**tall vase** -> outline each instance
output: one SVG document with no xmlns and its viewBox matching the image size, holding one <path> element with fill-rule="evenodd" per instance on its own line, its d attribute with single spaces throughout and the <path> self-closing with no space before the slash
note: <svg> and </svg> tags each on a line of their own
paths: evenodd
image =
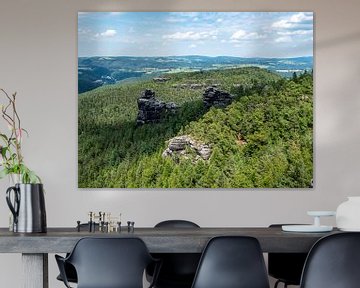
<svg viewBox="0 0 360 288">
<path fill-rule="evenodd" d="M 13 215 L 13 231 L 23 233 L 42 233 L 47 232 L 46 215 L 44 193 L 42 184 L 14 184 L 16 185 L 8 188 L 6 194 L 6 200 L 10 210 Z"/>
<path fill-rule="evenodd" d="M 345 231 L 360 231 L 360 196 L 357 196 L 353 197 L 348 197 L 348 200 L 340 204 L 337 209 L 336 214 L 336 220 L 337 226 L 340 230 Z"/>
</svg>

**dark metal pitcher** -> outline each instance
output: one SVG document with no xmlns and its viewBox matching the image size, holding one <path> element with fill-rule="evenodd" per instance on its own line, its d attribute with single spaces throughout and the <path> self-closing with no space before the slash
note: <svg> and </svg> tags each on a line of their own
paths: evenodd
<svg viewBox="0 0 360 288">
<path fill-rule="evenodd" d="M 9 207 L 12 213 L 14 218 L 13 225 L 13 232 L 32 233 L 36 233 L 47 232 L 45 203 L 44 193 L 42 184 L 15 184 L 15 186 L 8 188 L 6 192 L 6 200 Z M 11 197 L 12 192 L 15 194 Z"/>
</svg>

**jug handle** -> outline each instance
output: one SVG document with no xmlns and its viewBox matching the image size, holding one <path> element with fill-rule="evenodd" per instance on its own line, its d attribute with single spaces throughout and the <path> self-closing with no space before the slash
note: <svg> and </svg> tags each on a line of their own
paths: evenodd
<svg viewBox="0 0 360 288">
<path fill-rule="evenodd" d="M 18 189 L 14 186 L 13 187 L 9 187 L 6 192 L 6 200 L 10 210 L 12 213 L 14 217 L 14 223 L 17 223 L 18 219 L 19 211 L 20 197 Z M 14 191 L 14 205 L 12 204 L 10 196 L 11 196 L 11 191 Z"/>
</svg>

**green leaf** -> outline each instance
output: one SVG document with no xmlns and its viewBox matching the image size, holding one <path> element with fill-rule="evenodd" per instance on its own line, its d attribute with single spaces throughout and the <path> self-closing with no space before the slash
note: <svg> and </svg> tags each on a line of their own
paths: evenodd
<svg viewBox="0 0 360 288">
<path fill-rule="evenodd" d="M 23 164 L 20 164 L 19 167 L 18 166 L 22 178 L 22 182 L 25 183 L 29 183 L 34 184 L 41 183 L 41 181 L 40 177 L 37 176 L 34 171 L 31 170 Z"/>
<path fill-rule="evenodd" d="M 8 147 L 2 147 L 1 150 L 1 154 L 3 158 L 6 158 L 6 152 L 8 151 Z"/>
<path fill-rule="evenodd" d="M 9 174 L 9 170 L 6 168 L 4 168 L 4 169 L 0 171 L 0 179 L 2 179 Z"/>
<path fill-rule="evenodd" d="M 29 177 L 30 183 L 36 184 L 37 183 L 41 183 L 40 179 L 33 171 L 29 171 L 28 175 Z"/>
<path fill-rule="evenodd" d="M 8 141 L 8 137 L 4 134 L 1 134 L 0 132 L 0 138 L 1 138 L 5 141 L 3 142 L 7 142 Z"/>
<path fill-rule="evenodd" d="M 25 132 L 28 137 L 29 135 L 29 134 L 27 130 L 23 128 L 20 129 Z"/>
</svg>

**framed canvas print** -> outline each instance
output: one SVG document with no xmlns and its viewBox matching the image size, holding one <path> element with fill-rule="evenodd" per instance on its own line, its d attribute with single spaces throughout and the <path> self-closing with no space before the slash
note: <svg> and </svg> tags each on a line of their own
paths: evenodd
<svg viewBox="0 0 360 288">
<path fill-rule="evenodd" d="M 83 188 L 308 188 L 312 186 L 313 172 L 313 12 L 80 12 L 78 16 L 78 187 Z"/>
</svg>

